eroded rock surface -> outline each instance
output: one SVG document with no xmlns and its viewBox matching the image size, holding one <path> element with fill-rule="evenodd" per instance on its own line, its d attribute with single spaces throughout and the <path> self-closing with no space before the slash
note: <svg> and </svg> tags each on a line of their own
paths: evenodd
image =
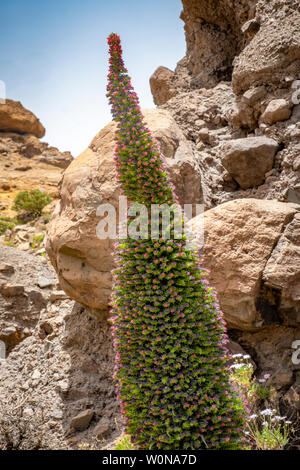
<svg viewBox="0 0 300 470">
<path fill-rule="evenodd" d="M 119 410 L 112 381 L 113 359 L 112 343 L 107 316 L 98 311 L 85 309 L 67 297 L 57 284 L 57 277 L 51 266 L 42 258 L 0 245 L 0 340 L 5 342 L 6 347 L 5 358 L 0 359 L 0 449 L 64 449 L 75 448 L 88 442 L 92 446 L 104 445 L 107 438 L 111 438 L 118 429 Z M 101 437 L 101 444 L 96 439 L 100 433 L 98 424 L 102 425 L 106 420 L 106 432 Z M 41 288 L 39 284 L 42 279 L 48 279 L 48 283 Z"/>
<path fill-rule="evenodd" d="M 198 240 L 202 241 L 202 230 L 204 226 L 203 265 L 209 269 L 211 285 L 215 287 L 218 294 L 219 301 L 229 327 L 244 330 L 254 330 L 273 323 L 280 324 L 296 325 L 300 328 L 299 318 L 300 310 L 300 288 L 299 277 L 300 273 L 299 252 L 300 235 L 299 228 L 300 206 L 293 204 L 288 204 L 275 201 L 263 201 L 255 199 L 243 199 L 229 202 L 220 205 L 191 220 L 188 225 L 194 236 L 195 243 L 199 244 Z"/>
</svg>

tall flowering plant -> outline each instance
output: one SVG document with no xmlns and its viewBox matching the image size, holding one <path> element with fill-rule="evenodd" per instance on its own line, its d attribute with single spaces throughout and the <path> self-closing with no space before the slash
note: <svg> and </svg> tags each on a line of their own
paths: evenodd
<svg viewBox="0 0 300 470">
<path fill-rule="evenodd" d="M 118 241 L 115 250 L 116 268 L 113 273 L 114 281 L 112 299 L 112 327 L 116 359 L 115 376 L 126 431 L 131 437 L 133 443 L 143 449 L 238 449 L 244 446 L 242 431 L 246 417 L 243 401 L 231 384 L 227 365 L 228 355 L 226 348 L 227 338 L 225 323 L 214 292 L 208 285 L 207 276 L 196 254 L 187 248 L 184 238 L 177 240 L 172 229 L 169 238 L 134 239 L 129 237 Z M 145 125 L 137 96 L 133 89 L 122 58 L 122 50 L 119 35 L 111 34 L 108 38 L 110 57 L 107 93 L 114 118 L 117 123 L 115 161 L 118 179 L 123 193 L 131 203 L 142 203 L 148 207 L 154 204 L 173 205 L 177 200 L 165 169 L 158 145 Z"/>
</svg>

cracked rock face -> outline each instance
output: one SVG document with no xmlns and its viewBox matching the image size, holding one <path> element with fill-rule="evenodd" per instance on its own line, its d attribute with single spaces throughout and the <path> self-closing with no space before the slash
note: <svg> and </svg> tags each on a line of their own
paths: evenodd
<svg viewBox="0 0 300 470">
<path fill-rule="evenodd" d="M 215 288 L 229 328 L 252 331 L 271 324 L 296 326 L 300 329 L 300 250 L 300 209 L 298 205 L 281 203 L 276 201 L 262 201 L 255 199 L 243 199 L 222 204 L 189 221 L 189 229 L 193 232 L 196 245 L 201 237 L 201 231 L 204 227 L 203 265 L 210 271 L 210 282 Z"/>
<path fill-rule="evenodd" d="M 119 189 L 116 179 L 113 157 L 115 148 L 114 135 L 116 124 L 112 122 L 98 133 L 86 151 L 74 160 L 64 174 L 61 189 L 61 200 L 56 208 L 48 228 L 46 244 L 46 249 L 57 272 L 61 286 L 69 296 L 86 305 L 104 310 L 108 308 L 111 289 L 111 272 L 113 265 L 112 253 L 114 240 L 97 238 L 96 230 L 100 217 L 96 216 L 97 207 L 101 204 L 110 203 L 115 207 L 118 217 Z M 181 204 L 196 203 L 202 203 L 201 182 L 200 171 L 192 150 L 191 146 L 169 113 L 164 110 L 150 110 L 145 112 L 145 118 L 154 136 L 158 141 L 166 161 L 166 165 L 174 185 Z"/>
<path fill-rule="evenodd" d="M 57 278 L 55 272 L 43 258 L 20 251 L 0 244 L 0 356 L 0 449 L 5 450 L 44 449 L 65 449 L 76 448 L 82 442 L 95 443 L 100 432 L 98 428 L 106 422 L 105 432 L 101 437 L 103 446 L 106 438 L 112 436 L 118 427 L 119 409 L 115 394 L 112 376 L 114 358 L 110 329 L 106 316 L 91 309 L 86 309 L 67 297 L 57 286 Z M 49 279 L 48 285 L 42 288 L 38 286 L 41 277 Z"/>
</svg>

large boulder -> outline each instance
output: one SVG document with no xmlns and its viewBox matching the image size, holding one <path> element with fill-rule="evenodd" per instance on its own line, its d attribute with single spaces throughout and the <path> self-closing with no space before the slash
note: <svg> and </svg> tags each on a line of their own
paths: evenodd
<svg viewBox="0 0 300 470">
<path fill-rule="evenodd" d="M 30 111 L 23 107 L 21 103 L 13 100 L 7 99 L 4 103 L 0 105 L 0 131 L 9 131 L 18 133 L 23 134 L 27 133 L 32 134 L 41 139 L 45 134 L 45 129 L 36 116 Z"/>
<path fill-rule="evenodd" d="M 175 73 L 166 67 L 160 66 L 155 71 L 150 78 L 150 84 L 151 90 L 153 97 L 154 103 L 157 105 L 161 105 L 167 102 L 176 93 L 172 81 Z"/>
<path fill-rule="evenodd" d="M 196 244 L 202 241 L 202 232 L 204 228 L 203 264 L 210 272 L 210 284 L 215 287 L 223 311 L 229 327 L 244 330 L 254 331 L 264 326 L 274 324 L 300 325 L 300 206 L 271 200 L 244 199 L 227 202 L 207 211 L 191 220 L 188 224 Z"/>
<path fill-rule="evenodd" d="M 74 160 L 64 173 L 61 189 L 61 200 L 55 210 L 49 226 L 46 242 L 46 248 L 53 264 L 58 274 L 61 286 L 71 297 L 86 305 L 101 309 L 107 309 L 111 290 L 111 271 L 113 267 L 112 253 L 114 241 L 110 239 L 100 240 L 96 234 L 96 228 L 100 218 L 96 216 L 97 207 L 101 204 L 110 203 L 116 208 L 118 216 L 119 192 L 119 187 L 117 183 L 113 158 L 115 146 L 114 136 L 116 128 L 116 123 L 112 122 L 99 132 L 85 151 Z M 191 146 L 184 137 L 182 132 L 168 112 L 163 110 L 149 110 L 144 112 L 146 121 L 154 136 L 158 140 L 177 194 L 181 203 L 201 203 L 201 192 L 199 168 L 194 158 Z"/>
<path fill-rule="evenodd" d="M 278 145 L 276 141 L 272 139 L 264 137 L 250 137 L 246 138 L 225 141 L 220 150 L 222 162 L 224 166 L 235 181 L 237 181 L 241 188 L 245 189 L 257 186 L 263 183 L 266 173 L 272 169 L 275 155 Z"/>
</svg>

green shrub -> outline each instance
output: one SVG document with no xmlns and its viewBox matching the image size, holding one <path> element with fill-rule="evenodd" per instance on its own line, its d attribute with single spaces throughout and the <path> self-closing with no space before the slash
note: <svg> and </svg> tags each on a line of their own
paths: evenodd
<svg viewBox="0 0 300 470">
<path fill-rule="evenodd" d="M 38 249 L 42 247 L 43 246 L 43 242 L 45 235 L 45 234 L 41 233 L 43 234 L 38 234 L 34 235 L 31 243 L 31 247 L 35 249 Z"/>
<path fill-rule="evenodd" d="M 19 192 L 14 200 L 13 210 L 15 210 L 18 212 L 27 214 L 33 218 L 39 217 L 42 213 L 43 208 L 51 202 L 51 197 L 46 193 L 42 191 L 38 190 L 31 190 L 29 191 L 23 191 Z"/>
<path fill-rule="evenodd" d="M 134 239 L 129 237 L 121 240 L 116 244 L 114 279 L 112 300 L 113 310 L 112 327 L 116 357 L 115 376 L 126 432 L 131 437 L 133 445 L 143 449 L 242 449 L 245 439 L 242 435 L 246 414 L 242 400 L 230 381 L 226 345 L 228 341 L 223 317 L 218 305 L 214 291 L 208 286 L 207 273 L 201 266 L 197 255 L 188 248 L 185 240 L 175 238 L 174 217 L 170 223 L 170 237 L 163 238 L 160 228 L 160 238 Z M 146 126 L 122 59 L 122 52 L 119 36 L 112 34 L 108 39 L 110 51 L 110 64 L 108 94 L 113 116 L 119 125 L 115 135 L 117 146 L 115 158 L 118 180 L 124 193 L 131 204 L 142 203 L 150 210 L 152 204 L 165 204 L 169 209 L 177 200 L 165 169 L 159 149 Z M 131 224 L 132 218 L 128 216 L 127 227 Z"/>
<path fill-rule="evenodd" d="M 5 219 L 7 218 L 0 217 L 0 235 L 3 235 L 8 229 L 12 229 L 16 226 L 15 225 L 10 219 Z"/>
<path fill-rule="evenodd" d="M 131 437 L 126 434 L 123 433 L 120 437 L 116 442 L 115 445 L 114 450 L 135 450 L 135 448 L 131 442 L 130 438 Z"/>
</svg>

